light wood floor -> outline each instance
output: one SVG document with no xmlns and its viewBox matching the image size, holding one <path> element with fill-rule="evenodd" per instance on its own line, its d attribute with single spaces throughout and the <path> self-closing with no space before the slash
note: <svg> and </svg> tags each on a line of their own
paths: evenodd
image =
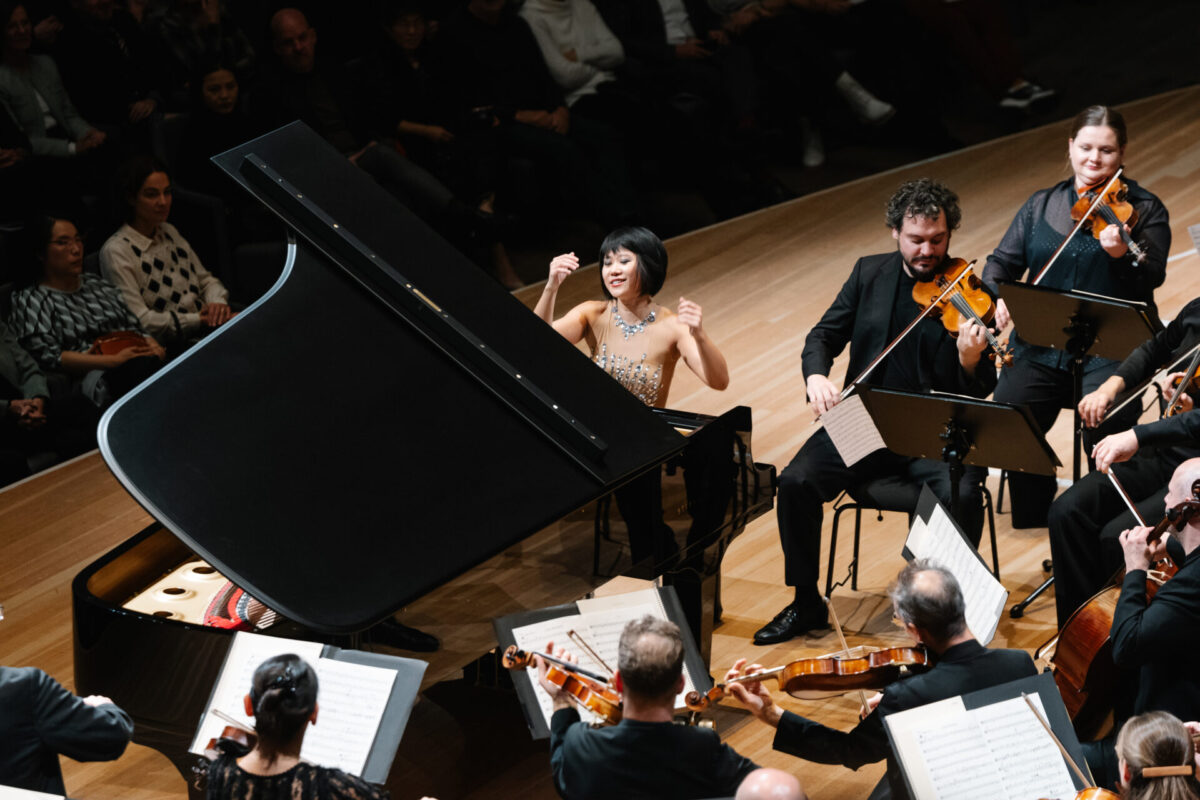
<svg viewBox="0 0 1200 800">
<path fill-rule="evenodd" d="M 713 414 L 739 403 L 754 409 L 754 457 L 782 468 L 813 430 L 805 403 L 799 356 L 806 333 L 832 300 L 857 256 L 890 250 L 895 246 L 883 222 L 884 203 L 900 181 L 926 175 L 943 181 L 960 193 L 965 218 L 950 247 L 953 255 L 983 261 L 1000 238 L 1020 204 L 1034 190 L 1067 177 L 1065 123 L 1024 133 L 867 178 L 669 241 L 671 270 L 659 300 L 673 306 L 681 294 L 704 306 L 704 325 L 730 361 L 733 379 L 725 393 L 706 389 L 684 369 L 676 375 L 669 406 Z M 120 488 L 95 453 L 0 493 L 0 598 L 7 618 L 0 625 L 0 664 L 41 666 L 70 688 L 72 681 L 70 582 L 80 569 L 150 522 L 147 516 Z M 1132 139 L 1126 154 L 1127 173 L 1157 194 L 1170 210 L 1174 240 L 1166 284 L 1155 294 L 1164 319 L 1200 293 L 1200 262 L 1186 228 L 1200 220 L 1200 90 L 1198 86 L 1130 104 L 1125 109 Z M 831 634 L 760 649 L 750 644 L 751 634 L 789 600 L 772 513 L 752 523 L 730 549 L 724 565 L 725 619 L 713 638 L 713 669 L 717 672 L 743 655 L 770 666 L 836 648 Z M 883 588 L 903 563 L 899 554 L 904 534 L 902 515 L 890 515 L 882 522 L 867 520 L 859 591 L 839 590 L 834 601 L 851 643 L 900 641 L 892 625 Z M 154 751 L 134 746 L 116 763 L 79 765 L 63 760 L 71 796 L 93 798 L 183 797 L 183 784 L 167 761 Z M 880 764 L 853 771 L 805 763 L 770 750 L 770 729 L 730 713 L 724 731 L 727 742 L 761 764 L 796 771 L 815 800 L 865 796 L 883 772 Z M 1045 530 L 1013 531 L 1006 515 L 997 517 L 1002 580 L 1015 599 L 1042 581 L 1040 562 L 1049 555 Z M 1053 633 L 1053 601 L 1048 595 L 1021 620 L 1002 619 L 994 645 L 1032 649 Z M 528 786 L 531 797 L 554 796 L 541 774 L 544 762 L 527 763 L 491 778 L 476 777 L 454 796 L 490 797 L 517 786 Z M 855 703 L 847 697 L 811 704 L 785 698 L 785 705 L 836 728 L 847 729 L 855 723 Z M 595 269 L 584 269 L 563 286 L 560 310 L 598 295 Z M 1064 463 L 1069 464 L 1070 430 L 1065 413 L 1049 436 Z M 429 788 L 415 785 L 392 796 L 417 798 Z M 532 287 L 519 294 L 531 306 L 540 289 Z M 587 254 L 597 243 L 579 241 L 576 251 Z M 831 377 L 841 380 L 844 355 Z M 465 775 L 473 768 L 464 762 L 454 768 Z"/>
</svg>

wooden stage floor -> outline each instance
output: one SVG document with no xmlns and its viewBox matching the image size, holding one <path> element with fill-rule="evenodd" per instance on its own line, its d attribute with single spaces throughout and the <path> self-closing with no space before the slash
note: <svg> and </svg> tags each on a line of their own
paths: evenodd
<svg viewBox="0 0 1200 800">
<path fill-rule="evenodd" d="M 703 388 L 685 369 L 677 373 L 670 406 L 713 414 L 739 403 L 753 408 L 755 460 L 783 467 L 811 432 L 799 357 L 807 331 L 829 305 L 858 256 L 892 250 L 895 244 L 883 222 L 885 200 L 902 180 L 929 175 L 960 193 L 964 224 L 953 236 L 951 255 L 983 261 L 1001 237 L 1016 210 L 1031 192 L 1067 177 L 1066 121 L 856 181 L 669 241 L 671 269 L 659 301 L 673 306 L 681 294 L 703 305 L 705 327 L 727 356 L 733 379 L 724 393 Z M 84 566 L 149 523 L 149 518 L 118 485 L 95 452 L 0 493 L 0 599 L 7 617 L 0 625 L 0 664 L 37 665 L 72 687 L 70 581 Z M 1155 294 L 1164 320 L 1200 293 L 1200 262 L 1186 228 L 1200 219 L 1200 87 L 1191 87 L 1124 106 L 1131 136 L 1126 158 L 1128 174 L 1157 194 L 1170 210 L 1174 242 L 1165 285 Z M 713 672 L 718 673 L 742 655 L 771 666 L 836 648 L 832 633 L 762 649 L 749 644 L 752 633 L 791 599 L 782 579 L 782 562 L 773 513 L 751 523 L 724 559 L 724 619 L 713 638 Z M 902 564 L 903 517 L 893 513 L 880 522 L 867 518 L 858 592 L 840 589 L 833 598 L 851 644 L 900 642 L 903 635 L 892 626 L 884 588 Z M 393 797 L 493 797 L 516 789 L 531 797 L 554 797 L 543 749 L 520 748 L 506 766 L 483 769 L 457 755 L 409 775 L 405 786 L 392 785 Z M 164 756 L 136 745 L 114 764 L 78 764 L 63 760 L 70 795 L 99 799 L 184 797 L 183 783 Z M 881 763 L 857 770 L 810 764 L 770 750 L 771 730 L 732 710 L 721 718 L 725 740 L 760 764 L 795 771 L 814 800 L 865 797 L 882 774 Z M 1003 584 L 1017 599 L 1042 581 L 1041 561 L 1049 555 L 1045 530 L 1012 531 L 1006 514 L 996 518 Z M 993 644 L 1032 650 L 1053 633 L 1053 601 L 1048 595 L 1019 620 L 1003 618 Z M 847 697 L 810 703 L 785 698 L 784 705 L 841 730 L 856 722 L 855 702 Z M 419 705 L 441 708 L 430 724 L 446 735 L 471 726 L 480 712 L 492 723 L 496 712 L 450 711 L 436 700 Z M 595 268 L 585 268 L 563 286 L 559 311 L 598 294 Z M 1049 437 L 1069 473 L 1069 416 L 1064 413 Z M 400 762 L 417 759 L 407 751 L 431 735 L 414 724 L 402 748 Z M 532 306 L 541 287 L 529 287 L 518 296 Z M 500 726 L 520 733 L 524 724 L 517 718 Z M 841 357 L 832 377 L 840 382 L 846 358 Z M 576 250 L 585 254 L 598 243 L 579 242 Z"/>
</svg>

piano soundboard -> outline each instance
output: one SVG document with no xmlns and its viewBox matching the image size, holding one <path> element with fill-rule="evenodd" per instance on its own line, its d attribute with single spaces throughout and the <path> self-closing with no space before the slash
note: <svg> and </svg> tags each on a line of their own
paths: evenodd
<svg viewBox="0 0 1200 800">
<path fill-rule="evenodd" d="M 182 564 L 123 604 L 123 608 L 152 616 L 197 624 L 204 624 L 205 613 L 218 593 L 227 583 L 226 578 L 212 566 L 200 559 L 193 559 Z"/>
</svg>

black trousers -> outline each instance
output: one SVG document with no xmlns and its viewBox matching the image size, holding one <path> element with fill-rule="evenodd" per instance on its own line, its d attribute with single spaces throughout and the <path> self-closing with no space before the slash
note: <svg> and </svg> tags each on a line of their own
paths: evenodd
<svg viewBox="0 0 1200 800">
<path fill-rule="evenodd" d="M 1052 427 L 1061 409 L 1073 409 L 1073 379 L 1070 371 L 1057 369 L 1018 356 L 1011 365 L 1002 370 L 993 398 L 998 402 L 1027 404 L 1044 434 Z M 1057 492 L 1056 477 L 1021 473 L 1008 473 L 1013 526 L 1019 528 L 1041 527 L 1046 525 L 1047 512 Z M 1105 434 L 1126 430 L 1135 423 L 1140 411 L 1137 403 L 1132 403 L 1104 427 Z M 1084 373 L 1082 389 L 1084 395 L 1090 393 L 1115 372 L 1116 362 Z M 1085 429 L 1083 444 L 1084 455 L 1089 453 L 1093 442 L 1102 438 Z"/>
<path fill-rule="evenodd" d="M 1106 475 L 1093 472 L 1085 475 L 1052 504 L 1048 517 L 1051 553 L 1054 564 L 1056 606 L 1060 629 L 1075 610 L 1104 586 L 1125 561 L 1118 538 L 1124 530 L 1137 526 L 1137 522 Z M 1139 451 L 1130 461 L 1113 465 L 1114 473 L 1135 503 L 1141 516 L 1152 526 L 1164 516 L 1164 498 L 1173 470 L 1184 460 L 1200 455 L 1200 448 L 1165 448 Z"/>
<path fill-rule="evenodd" d="M 797 589 L 797 599 L 803 602 L 819 602 L 820 542 L 824 503 L 834 500 L 841 491 L 869 480 L 895 475 L 917 484 L 926 483 L 944 505 L 949 509 L 951 491 L 948 465 L 939 461 L 903 457 L 885 450 L 876 452 L 851 467 L 845 465 L 825 430 L 821 429 L 808 439 L 779 477 L 777 514 L 780 537 L 785 559 L 785 582 Z M 987 473 L 984 468 L 967 466 L 960 482 L 961 518 L 957 520 L 965 533 L 977 547 L 982 532 L 983 516 L 981 487 Z"/>
</svg>

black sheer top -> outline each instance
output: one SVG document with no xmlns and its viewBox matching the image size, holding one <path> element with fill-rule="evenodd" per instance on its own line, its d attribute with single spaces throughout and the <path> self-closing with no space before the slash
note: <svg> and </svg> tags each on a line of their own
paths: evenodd
<svg viewBox="0 0 1200 800">
<path fill-rule="evenodd" d="M 207 800 L 389 800 L 390 795 L 386 789 L 374 786 L 340 770 L 301 763 L 280 775 L 266 776 L 253 775 L 241 769 L 232 755 L 221 755 L 211 763 L 208 770 Z"/>
</svg>

